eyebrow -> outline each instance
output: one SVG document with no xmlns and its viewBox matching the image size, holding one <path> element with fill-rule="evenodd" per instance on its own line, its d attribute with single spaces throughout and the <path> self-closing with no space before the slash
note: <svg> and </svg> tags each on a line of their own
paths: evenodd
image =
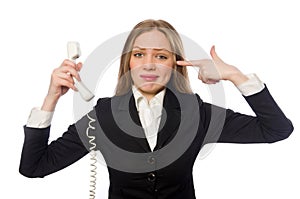
<svg viewBox="0 0 300 199">
<path fill-rule="evenodd" d="M 156 51 L 166 51 L 172 53 L 171 51 L 165 48 L 145 48 L 137 46 L 134 46 L 132 50 L 141 50 L 152 49 Z"/>
</svg>

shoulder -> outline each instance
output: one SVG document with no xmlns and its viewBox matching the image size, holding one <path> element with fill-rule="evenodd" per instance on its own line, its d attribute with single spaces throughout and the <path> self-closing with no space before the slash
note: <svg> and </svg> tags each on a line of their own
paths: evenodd
<svg viewBox="0 0 300 199">
<path fill-rule="evenodd" d="M 123 95 L 110 97 L 100 98 L 97 101 L 97 103 L 95 107 L 96 110 L 100 110 L 102 111 L 109 110 L 117 108 L 119 109 L 119 108 L 123 109 L 121 108 L 128 106 L 129 101 L 132 100 L 133 97 L 132 92 L 129 92 Z"/>
<path fill-rule="evenodd" d="M 98 99 L 95 107 L 97 108 L 104 107 L 106 107 L 109 103 L 110 105 L 111 97 L 106 97 L 104 98 L 100 98 Z"/>
<path fill-rule="evenodd" d="M 181 110 L 189 109 L 192 107 L 202 106 L 203 102 L 199 95 L 195 93 L 184 93 L 168 89 L 167 89 L 164 100 L 166 105 L 167 104 L 168 104 L 173 107 L 180 107 Z"/>
<path fill-rule="evenodd" d="M 103 98 L 100 98 L 98 99 L 96 104 L 94 108 L 98 113 L 100 112 L 104 113 L 102 112 L 106 112 L 110 110 L 112 97 L 107 97 Z"/>
</svg>

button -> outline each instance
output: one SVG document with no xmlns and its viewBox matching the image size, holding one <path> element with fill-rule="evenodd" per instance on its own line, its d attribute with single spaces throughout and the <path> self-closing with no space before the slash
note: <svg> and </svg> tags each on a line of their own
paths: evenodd
<svg viewBox="0 0 300 199">
<path fill-rule="evenodd" d="M 154 164 L 156 160 L 155 157 L 150 156 L 148 159 L 148 163 L 150 164 Z"/>
<path fill-rule="evenodd" d="M 152 182 L 155 181 L 156 177 L 154 173 L 149 173 L 148 176 L 148 180 Z"/>
</svg>

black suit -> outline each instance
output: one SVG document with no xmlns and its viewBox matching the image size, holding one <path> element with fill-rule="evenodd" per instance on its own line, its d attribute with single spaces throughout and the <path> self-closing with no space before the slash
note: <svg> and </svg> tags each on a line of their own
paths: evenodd
<svg viewBox="0 0 300 199">
<path fill-rule="evenodd" d="M 265 87 L 263 91 L 245 98 L 258 117 L 248 116 L 202 102 L 198 95 L 174 93 L 167 89 L 164 100 L 164 108 L 157 140 L 157 145 L 152 153 L 143 132 L 131 91 L 123 96 L 99 99 L 94 112 L 89 113 L 98 119 L 97 128 L 97 147 L 101 152 L 107 163 L 110 180 L 109 196 L 113 199 L 124 198 L 132 199 L 136 198 L 145 199 L 151 198 L 190 199 L 195 198 L 192 171 L 195 160 L 200 150 L 204 144 L 214 142 L 239 143 L 272 143 L 287 138 L 293 130 L 293 126 L 277 105 Z M 84 117 L 75 124 L 71 125 L 62 137 L 48 145 L 50 127 L 43 129 L 38 129 L 25 127 L 25 138 L 19 172 L 28 177 L 42 177 L 59 170 L 73 163 L 88 153 L 89 144 L 84 131 L 88 125 L 89 119 Z"/>
</svg>

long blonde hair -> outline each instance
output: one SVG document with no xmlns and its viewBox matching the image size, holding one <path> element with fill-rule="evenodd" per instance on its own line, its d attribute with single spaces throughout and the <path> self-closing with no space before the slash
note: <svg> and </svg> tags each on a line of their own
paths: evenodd
<svg viewBox="0 0 300 199">
<path fill-rule="evenodd" d="M 169 41 L 171 46 L 172 53 L 174 54 L 175 64 L 174 70 L 170 80 L 167 86 L 171 86 L 178 91 L 184 93 L 192 93 L 189 81 L 187 69 L 186 67 L 178 66 L 175 62 L 179 60 L 184 60 L 184 54 L 183 45 L 180 37 L 178 33 L 172 25 L 167 22 L 163 20 L 156 20 L 148 19 L 137 24 L 132 30 L 126 40 L 122 53 L 120 64 L 118 77 L 118 81 L 115 92 L 116 96 L 122 95 L 126 93 L 132 88 L 133 82 L 130 73 L 130 68 L 129 66 L 132 48 L 135 41 L 138 36 L 145 32 L 151 31 L 151 30 L 155 29 L 163 33 Z"/>
</svg>

